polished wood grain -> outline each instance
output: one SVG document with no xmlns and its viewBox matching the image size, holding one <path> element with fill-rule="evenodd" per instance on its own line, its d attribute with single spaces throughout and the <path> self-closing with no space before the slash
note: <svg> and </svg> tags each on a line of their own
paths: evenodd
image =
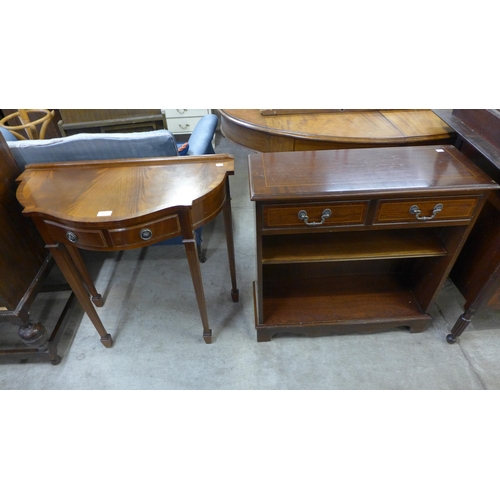
<svg viewBox="0 0 500 500">
<path fill-rule="evenodd" d="M 428 146 L 250 154 L 249 159 L 250 195 L 255 204 L 257 241 L 257 277 L 254 287 L 255 320 L 258 341 L 269 341 L 274 335 L 283 333 L 322 334 L 377 331 L 406 325 L 413 333 L 424 330 L 431 320 L 429 311 L 473 225 L 489 193 L 499 188 L 482 170 L 452 146 Z"/>
<path fill-rule="evenodd" d="M 386 196 L 393 197 L 401 193 L 417 194 L 423 192 L 429 194 L 434 190 L 447 189 L 450 195 L 454 189 L 476 189 L 484 184 L 491 184 L 491 179 L 469 159 L 452 146 L 447 145 L 440 147 L 428 146 L 383 148 L 375 150 L 358 149 L 323 151 L 310 151 L 287 153 L 267 153 L 250 155 L 251 160 L 250 173 L 252 180 L 250 188 L 251 199 L 255 201 L 270 199 L 274 201 L 291 199 L 310 200 L 333 197 L 349 191 L 349 200 L 362 198 L 376 191 L 380 197 Z"/>
<path fill-rule="evenodd" d="M 234 174 L 234 157 L 222 155 L 138 159 L 38 164 L 28 165 L 18 179 L 19 185 L 17 195 L 25 216 L 32 217 L 46 244 L 99 334 L 104 345 L 111 348 L 113 342 L 93 307 L 104 304 L 85 270 L 77 249 L 112 251 L 139 248 L 176 236 L 182 236 L 203 326 L 203 338 L 207 343 L 211 342 L 212 334 L 209 324 L 194 230 L 213 219 L 222 211 L 224 215 L 232 287 L 231 296 L 235 303 L 239 297 L 236 280 L 229 183 L 228 176 Z M 89 299 L 90 293 L 94 306 Z"/>
<path fill-rule="evenodd" d="M 118 227 L 123 220 L 139 219 L 170 211 L 174 212 L 177 207 L 193 207 L 193 224 L 195 228 L 211 219 L 213 212 L 221 209 L 225 195 L 224 186 L 226 175 L 234 173 L 234 160 L 227 155 L 213 155 L 209 157 L 171 157 L 159 159 L 131 159 L 118 162 L 114 160 L 30 165 L 19 178 L 20 185 L 17 192 L 17 198 L 24 208 L 23 214 L 42 212 L 53 219 L 68 222 L 73 221 L 89 229 L 96 223 L 101 227 Z M 110 215 L 102 214 L 111 211 Z"/>
<path fill-rule="evenodd" d="M 261 152 L 273 152 L 397 146 L 402 145 L 418 145 L 451 143 L 455 135 L 453 129 L 440 119 L 430 110 L 350 110 L 334 112 L 269 115 L 262 114 L 259 109 L 221 109 L 221 130 L 226 137 L 253 150 Z"/>
</svg>

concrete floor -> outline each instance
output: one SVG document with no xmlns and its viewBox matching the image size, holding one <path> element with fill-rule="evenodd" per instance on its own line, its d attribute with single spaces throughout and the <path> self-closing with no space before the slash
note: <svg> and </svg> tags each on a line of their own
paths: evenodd
<svg viewBox="0 0 500 500">
<path fill-rule="evenodd" d="M 254 210 L 248 192 L 247 155 L 252 152 L 218 135 L 215 150 L 235 155 L 236 173 L 231 179 L 238 284 L 240 291 L 240 302 L 235 304 L 230 299 L 230 281 L 221 216 L 204 228 L 204 246 L 207 250 L 207 260 L 202 267 L 210 323 L 214 336 L 214 344 L 206 345 L 202 339 L 202 329 L 183 246 L 152 247 L 120 253 L 85 252 L 84 256 L 97 287 L 107 301 L 99 313 L 104 325 L 116 342 L 112 349 L 102 347 L 97 333 L 79 305 L 75 307 L 59 347 L 62 362 L 56 367 L 45 361 L 33 359 L 23 362 L 5 357 L 0 358 L 0 389 L 500 389 L 500 312 L 483 311 L 479 313 L 456 345 L 447 344 L 445 337 L 462 310 L 463 299 L 451 281 L 447 282 L 431 312 L 433 324 L 423 333 L 411 334 L 405 329 L 397 329 L 375 334 L 308 338 L 294 336 L 280 337 L 266 343 L 257 343 L 254 322 L 252 283 L 255 278 L 255 251 Z M 52 328 L 68 292 L 39 294 L 31 310 L 32 318 Z M 0 323 L 0 339 L 2 347 L 17 344 L 17 329 L 8 323 Z M 58 281 L 56 269 L 50 279 Z"/>
</svg>

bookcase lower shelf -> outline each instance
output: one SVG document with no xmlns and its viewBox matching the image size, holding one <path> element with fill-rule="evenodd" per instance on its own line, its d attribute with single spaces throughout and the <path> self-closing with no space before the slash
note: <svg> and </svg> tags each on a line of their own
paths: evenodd
<svg viewBox="0 0 500 500">
<path fill-rule="evenodd" d="M 257 311 L 258 282 L 254 282 L 254 292 L 255 320 L 258 342 L 269 341 L 275 335 L 288 333 L 314 335 L 371 332 L 376 332 L 398 327 L 408 327 L 412 333 L 424 331 L 433 318 L 422 311 L 412 291 L 403 285 L 398 275 L 360 275 L 358 276 L 341 276 L 330 279 L 305 277 L 275 282 L 264 282 L 262 292 L 263 296 L 264 322 L 259 325 Z"/>
</svg>

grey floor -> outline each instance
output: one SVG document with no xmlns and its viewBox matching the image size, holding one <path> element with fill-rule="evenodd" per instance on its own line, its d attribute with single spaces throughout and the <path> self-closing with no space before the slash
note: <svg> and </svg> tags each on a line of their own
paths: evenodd
<svg viewBox="0 0 500 500">
<path fill-rule="evenodd" d="M 231 302 L 229 271 L 221 216 L 204 228 L 204 245 L 207 250 L 207 260 L 202 267 L 210 323 L 215 341 L 207 346 L 202 339 L 202 329 L 183 248 L 179 246 L 153 247 L 119 253 L 83 252 L 97 287 L 107 302 L 98 312 L 108 332 L 113 336 L 115 343 L 110 350 L 101 345 L 97 332 L 77 304 L 58 348 L 63 360 L 56 367 L 45 361 L 32 359 L 27 361 L 0 357 L 0 388 L 5 389 L 444 389 L 500 389 L 500 312 L 480 312 L 455 346 L 447 344 L 445 337 L 462 310 L 463 299 L 452 283 L 448 280 L 431 311 L 433 323 L 424 333 L 411 334 L 404 328 L 375 334 L 308 337 L 285 336 L 265 343 L 257 343 L 254 322 L 252 283 L 255 278 L 255 248 L 254 213 L 248 190 L 247 155 L 252 152 L 218 135 L 215 150 L 235 155 L 235 174 L 231 179 L 238 284 L 240 291 L 240 302 Z M 31 310 L 32 317 L 51 329 L 68 293 L 39 294 Z M 8 323 L 0 323 L 0 348 L 18 343 L 16 328 Z M 50 279 L 58 281 L 56 269 Z"/>
</svg>

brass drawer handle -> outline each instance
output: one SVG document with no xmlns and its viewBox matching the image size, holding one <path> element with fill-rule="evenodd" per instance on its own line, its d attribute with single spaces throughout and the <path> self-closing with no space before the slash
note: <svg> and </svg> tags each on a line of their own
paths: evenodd
<svg viewBox="0 0 500 500">
<path fill-rule="evenodd" d="M 442 211 L 443 208 L 443 204 L 439 203 L 437 204 L 436 204 L 433 210 L 432 215 L 427 217 L 425 216 L 421 216 L 421 210 L 417 207 L 419 206 L 415 205 L 411 206 L 409 211 L 411 215 L 412 214 L 415 215 L 416 219 L 425 221 L 434 219 L 434 218 L 438 213 Z"/>
<path fill-rule="evenodd" d="M 74 232 L 70 231 L 69 231 L 67 232 L 66 233 L 66 237 L 70 242 L 75 243 L 78 241 L 78 237 Z"/>
<path fill-rule="evenodd" d="M 300 210 L 298 213 L 298 218 L 303 221 L 306 225 L 311 226 L 316 226 L 321 225 L 326 221 L 324 220 L 332 216 L 332 211 L 329 209 L 325 209 L 322 214 L 321 218 L 321 222 L 309 222 L 307 212 L 304 210 Z"/>
<path fill-rule="evenodd" d="M 151 239 L 153 234 L 151 230 L 147 228 L 146 229 L 142 229 L 140 232 L 140 236 L 142 240 L 147 241 Z"/>
</svg>

